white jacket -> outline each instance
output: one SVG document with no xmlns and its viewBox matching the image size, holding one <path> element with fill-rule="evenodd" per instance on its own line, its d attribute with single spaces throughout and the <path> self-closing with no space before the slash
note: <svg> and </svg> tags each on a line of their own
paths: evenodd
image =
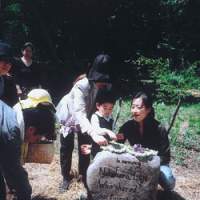
<svg viewBox="0 0 200 200">
<path fill-rule="evenodd" d="M 73 87 L 70 92 L 61 99 L 56 108 L 57 112 L 56 113 L 59 123 L 60 121 L 61 127 L 60 132 L 62 133 L 65 138 L 72 130 L 73 132 L 74 128 L 76 133 L 77 127 L 82 133 L 86 133 L 89 135 L 94 139 L 98 136 L 102 136 L 107 134 L 113 138 L 115 134 L 111 131 L 107 129 L 93 126 L 92 125 L 89 120 L 95 107 L 95 101 L 98 90 L 93 82 L 90 85 L 88 78 L 84 78 L 80 80 L 79 80 Z"/>
<path fill-rule="evenodd" d="M 98 89 L 95 86 L 95 84 L 90 84 L 88 79 L 87 78 L 83 78 L 76 83 L 68 94 L 67 94 L 61 99 L 56 108 L 57 112 L 56 113 L 58 120 L 63 126 L 61 128 L 61 132 L 65 138 L 67 136 L 72 127 L 80 127 L 80 131 L 83 133 L 87 132 L 90 136 L 91 135 L 96 131 L 97 131 L 94 126 L 93 128 L 89 120 L 89 117 L 92 113 L 93 109 L 95 105 L 95 100 Z"/>
</svg>

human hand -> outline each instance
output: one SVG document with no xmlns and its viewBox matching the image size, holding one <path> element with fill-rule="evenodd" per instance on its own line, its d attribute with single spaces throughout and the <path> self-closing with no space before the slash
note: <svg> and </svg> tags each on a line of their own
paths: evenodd
<svg viewBox="0 0 200 200">
<path fill-rule="evenodd" d="M 82 144 L 81 147 L 81 154 L 84 155 L 89 155 L 91 153 L 91 149 L 92 145 L 86 144 Z"/>
<path fill-rule="evenodd" d="M 117 138 L 115 133 L 108 129 L 104 129 L 106 135 L 108 135 L 111 140 L 115 140 L 116 142 Z"/>
<path fill-rule="evenodd" d="M 21 87 L 18 85 L 16 85 L 17 95 L 20 96 L 21 96 L 23 92 L 22 91 Z"/>
<path fill-rule="evenodd" d="M 124 140 L 124 135 L 122 133 L 119 133 L 116 135 L 117 139 L 118 140 Z"/>
<path fill-rule="evenodd" d="M 116 140 L 117 138 L 116 139 L 116 134 L 110 130 L 105 128 L 101 128 L 96 130 L 95 129 L 95 134 L 101 136 L 107 136 L 105 135 L 110 136 L 108 137 L 112 140 Z"/>
<path fill-rule="evenodd" d="M 95 143 L 99 144 L 100 146 L 104 145 L 108 145 L 108 141 L 105 139 L 106 138 L 100 135 L 93 135 L 92 138 L 93 139 Z"/>
</svg>

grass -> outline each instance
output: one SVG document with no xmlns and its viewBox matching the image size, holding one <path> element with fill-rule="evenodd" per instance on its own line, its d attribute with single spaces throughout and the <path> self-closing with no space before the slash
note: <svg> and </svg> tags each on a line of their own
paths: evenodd
<svg viewBox="0 0 200 200">
<path fill-rule="evenodd" d="M 188 150 L 192 149 L 193 150 L 200 152 L 200 103 L 196 103 L 198 104 L 183 105 L 182 104 L 180 108 L 173 126 L 170 132 L 169 137 L 170 138 L 172 154 L 175 160 L 176 164 L 182 165 L 184 161 L 188 155 Z M 176 108 L 176 105 L 167 105 L 163 103 L 154 103 L 155 115 L 156 119 L 157 119 L 168 128 L 170 123 L 173 114 Z M 119 119 L 118 120 L 116 126 L 116 133 L 120 126 L 129 119 L 131 118 L 130 107 L 131 109 L 131 102 L 132 101 L 128 100 L 123 101 Z M 114 117 L 116 115 L 118 104 L 115 105 L 114 112 Z"/>
</svg>

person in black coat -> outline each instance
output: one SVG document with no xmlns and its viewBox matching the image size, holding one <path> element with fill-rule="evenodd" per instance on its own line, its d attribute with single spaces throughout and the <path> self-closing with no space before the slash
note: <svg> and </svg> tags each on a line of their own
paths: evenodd
<svg viewBox="0 0 200 200">
<path fill-rule="evenodd" d="M 151 98 L 146 93 L 140 92 L 133 97 L 131 110 L 133 118 L 125 123 L 120 129 L 117 137 L 119 141 L 123 143 L 127 140 L 132 146 L 136 144 L 140 144 L 144 147 L 158 151 L 158 157 L 159 155 L 161 160 L 160 173 L 160 180 L 159 182 L 163 189 L 167 191 L 173 190 L 175 186 L 175 178 L 172 173 L 172 171 L 169 165 L 170 161 L 170 148 L 168 136 L 167 132 L 164 126 L 154 118 L 154 111 Z"/>
</svg>

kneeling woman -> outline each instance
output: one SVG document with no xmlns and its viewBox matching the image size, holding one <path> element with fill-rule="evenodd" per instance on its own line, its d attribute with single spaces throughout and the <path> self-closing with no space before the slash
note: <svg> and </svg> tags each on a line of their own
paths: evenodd
<svg viewBox="0 0 200 200">
<path fill-rule="evenodd" d="M 165 191 L 169 191 L 174 189 L 175 185 L 175 178 L 172 173 L 170 166 L 169 168 L 170 156 L 170 149 L 168 135 L 166 130 L 154 117 L 154 110 L 152 106 L 152 101 L 150 97 L 146 94 L 142 92 L 138 92 L 134 97 L 132 103 L 131 111 L 133 119 L 127 122 L 120 128 L 118 137 L 120 142 L 125 142 L 126 139 L 132 145 L 137 144 L 141 144 L 143 147 L 152 149 L 157 150 L 161 160 L 160 173 L 160 178 L 159 183 Z"/>
</svg>

